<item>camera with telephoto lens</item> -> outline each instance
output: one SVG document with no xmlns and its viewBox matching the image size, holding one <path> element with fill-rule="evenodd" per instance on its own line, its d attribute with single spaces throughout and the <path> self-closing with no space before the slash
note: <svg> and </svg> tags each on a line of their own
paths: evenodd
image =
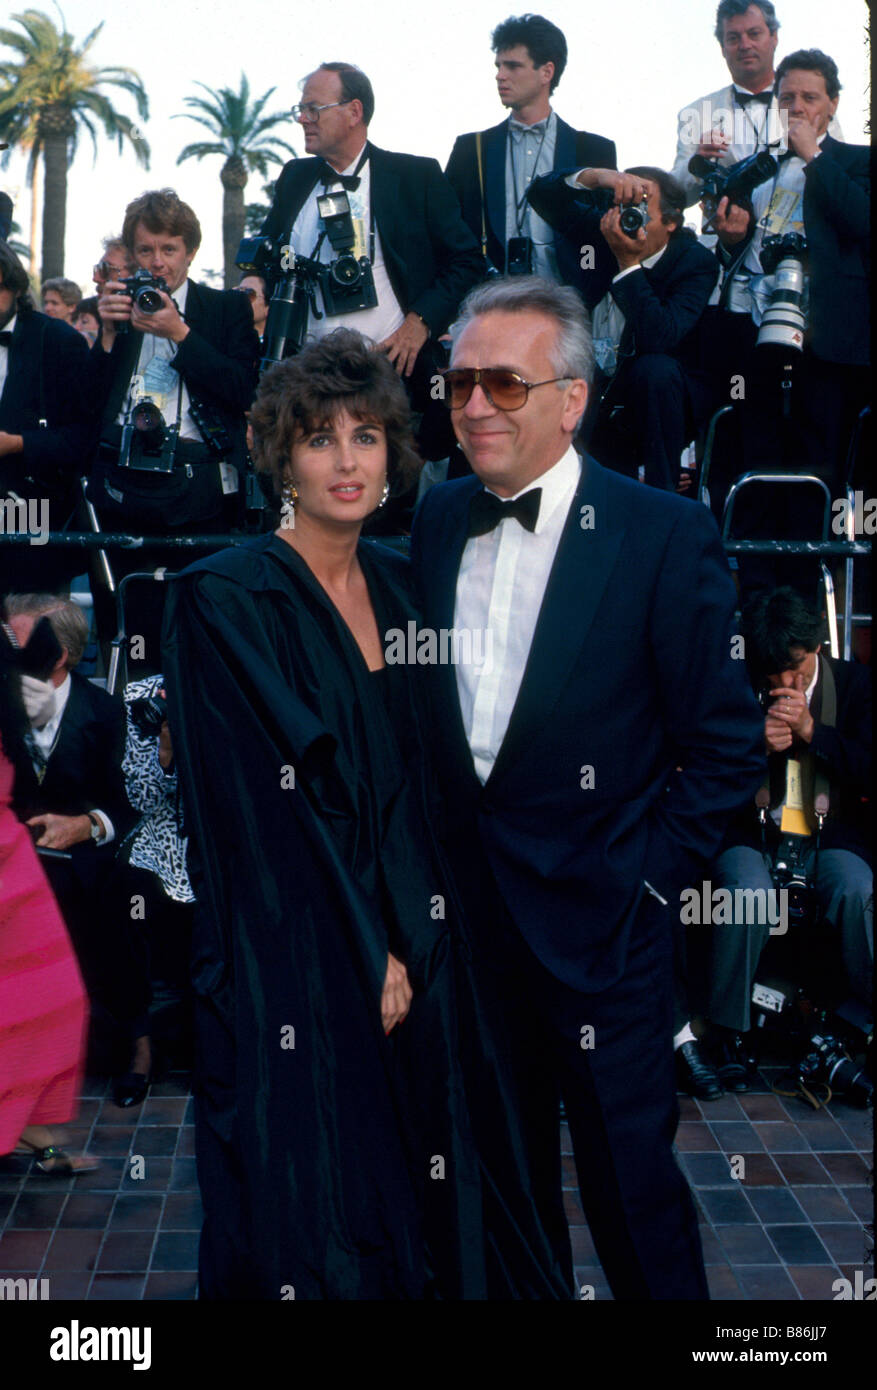
<svg viewBox="0 0 877 1390">
<path fill-rule="evenodd" d="M 806 321 L 804 309 L 805 271 L 807 244 L 804 236 L 796 232 L 786 233 L 765 237 L 761 247 L 760 258 L 762 269 L 766 275 L 773 275 L 775 283 L 759 329 L 757 346 L 772 345 L 803 350 Z"/>
<path fill-rule="evenodd" d="M 619 222 L 622 232 L 631 239 L 635 240 L 640 229 L 644 227 L 650 220 L 648 209 L 648 200 L 644 198 L 638 203 L 629 203 L 621 206 Z M 589 189 L 578 188 L 577 192 L 579 205 L 590 208 L 602 215 L 616 206 L 614 190 L 605 188 Z"/>
<path fill-rule="evenodd" d="M 166 697 L 157 692 L 152 695 L 134 700 L 128 706 L 130 717 L 137 730 L 144 736 L 156 736 L 160 734 L 162 725 L 168 718 Z"/>
<path fill-rule="evenodd" d="M 356 240 L 348 196 L 345 192 L 331 192 L 317 197 L 318 213 L 323 222 L 327 238 L 336 256 L 328 265 L 321 265 L 318 275 L 326 317 L 330 317 L 375 307 L 377 300 L 371 263 L 366 256 L 357 259 L 351 252 Z"/>
<path fill-rule="evenodd" d="M 689 160 L 688 171 L 702 181 L 701 199 L 708 219 L 712 219 L 722 198 L 727 197 L 730 203 L 739 205 L 750 200 L 755 189 L 776 173 L 778 166 L 774 157 L 763 149 L 731 165 L 723 166 L 717 160 L 696 154 Z"/>
<path fill-rule="evenodd" d="M 241 239 L 235 262 L 236 266 L 247 274 L 259 275 L 264 278 L 271 294 L 263 341 L 263 354 L 260 368 L 263 372 L 301 349 L 307 332 L 309 317 L 322 317 L 316 303 L 316 289 L 319 282 L 320 265 L 312 259 L 293 254 L 290 247 L 275 243 L 270 237 L 259 236 Z"/>
<path fill-rule="evenodd" d="M 145 314 L 154 314 L 163 308 L 161 293 L 170 294 L 169 288 L 164 278 L 154 276 L 146 269 L 141 268 L 128 277 L 123 277 L 120 282 L 125 286 L 125 291 L 132 299 L 134 304 Z"/>
</svg>

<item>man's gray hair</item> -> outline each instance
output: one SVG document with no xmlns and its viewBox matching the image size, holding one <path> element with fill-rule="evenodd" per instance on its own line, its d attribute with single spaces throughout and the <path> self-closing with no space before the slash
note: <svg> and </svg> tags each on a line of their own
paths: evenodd
<svg viewBox="0 0 877 1390">
<path fill-rule="evenodd" d="M 5 604 L 7 618 L 23 616 L 33 617 L 35 623 L 41 616 L 47 616 L 60 645 L 67 650 L 66 670 L 70 670 L 78 664 L 82 657 L 89 638 L 89 623 L 82 610 L 75 602 L 65 597 L 46 593 L 8 595 Z"/>
<path fill-rule="evenodd" d="M 594 356 L 589 315 L 578 293 L 569 286 L 561 286 L 538 276 L 515 276 L 491 279 L 471 291 L 463 301 L 454 332 L 454 340 L 475 317 L 491 312 L 518 313 L 533 311 L 541 313 L 557 323 L 557 337 L 551 353 L 552 366 L 558 376 L 583 379 L 590 385 L 593 376 Z"/>
</svg>

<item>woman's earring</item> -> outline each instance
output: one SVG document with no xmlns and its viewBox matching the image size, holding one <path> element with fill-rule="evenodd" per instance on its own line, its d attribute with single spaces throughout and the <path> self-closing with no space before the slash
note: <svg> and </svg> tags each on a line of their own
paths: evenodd
<svg viewBox="0 0 877 1390">
<path fill-rule="evenodd" d="M 385 506 L 390 494 L 390 485 L 388 480 L 386 480 L 383 489 L 381 499 L 379 503 L 379 508 Z"/>
<path fill-rule="evenodd" d="M 295 504 L 298 499 L 298 492 L 293 482 L 288 479 L 284 479 L 281 490 L 281 525 L 285 530 L 294 528 Z"/>
</svg>

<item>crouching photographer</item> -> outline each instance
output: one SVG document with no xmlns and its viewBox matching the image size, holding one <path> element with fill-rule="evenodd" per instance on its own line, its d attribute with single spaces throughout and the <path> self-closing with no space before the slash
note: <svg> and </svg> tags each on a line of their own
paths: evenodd
<svg viewBox="0 0 877 1390">
<path fill-rule="evenodd" d="M 696 413 L 685 363 L 691 334 L 706 307 L 719 273 L 715 260 L 683 226 L 684 193 L 675 180 L 661 169 L 644 166 L 621 172 L 605 169 L 556 172 L 533 181 L 527 195 L 541 217 L 577 239 L 582 249 L 582 295 L 591 307 L 597 368 L 596 389 L 584 423 L 582 439 L 603 464 L 635 475 L 642 468 L 646 484 L 675 491 L 680 475 L 680 455 L 695 431 Z"/>
<path fill-rule="evenodd" d="M 716 1031 L 722 1062 L 718 1072 L 727 1089 L 746 1090 L 746 1048 L 743 1036 L 750 1027 L 751 996 L 760 956 L 770 933 L 795 933 L 809 914 L 836 936 L 833 955 L 840 958 L 833 1004 L 850 996 L 869 1011 L 873 965 L 873 887 L 867 802 L 871 746 L 871 690 L 868 670 L 859 664 L 834 661 L 821 652 L 819 619 L 794 589 L 782 588 L 756 596 L 743 610 L 741 625 L 749 674 L 765 710 L 765 778 L 754 802 L 743 808 L 730 826 L 711 878 L 715 888 L 732 890 L 735 920 L 712 928 L 708 1015 Z M 775 910 L 752 913 L 748 905 L 761 900 Z M 757 890 L 747 900 L 743 890 Z"/>
<path fill-rule="evenodd" d="M 101 439 L 87 493 L 96 510 L 101 529 L 164 535 L 223 533 L 243 520 L 241 481 L 246 466 L 245 413 L 254 394 L 259 347 L 249 307 L 240 294 L 210 289 L 189 279 L 189 270 L 202 238 L 196 214 L 169 189 L 145 193 L 127 207 L 121 236 L 137 267 L 131 276 L 106 282 L 99 299 L 102 332 L 90 358 L 101 408 Z M 109 561 L 116 579 L 136 569 L 177 568 L 197 557 L 171 549 L 112 553 Z M 155 671 L 159 658 L 160 605 L 152 594 L 147 611 L 128 627 L 146 638 L 146 663 Z M 114 618 L 105 601 L 97 606 L 102 637 L 114 630 Z"/>
</svg>

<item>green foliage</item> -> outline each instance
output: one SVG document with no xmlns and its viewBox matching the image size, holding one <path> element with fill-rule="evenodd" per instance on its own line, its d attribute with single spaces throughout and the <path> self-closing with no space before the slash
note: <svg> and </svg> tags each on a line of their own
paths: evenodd
<svg viewBox="0 0 877 1390">
<path fill-rule="evenodd" d="M 251 102 L 249 82 L 242 72 L 238 93 L 226 87 L 215 90 L 200 82 L 196 83 L 208 96 L 186 96 L 185 103 L 192 113 L 181 113 L 174 118 L 192 120 L 206 128 L 213 138 L 188 144 L 178 156 L 178 164 L 189 158 L 201 159 L 213 154 L 223 156 L 227 166 L 231 161 L 242 161 L 246 173 L 255 172 L 267 179 L 269 163 L 283 163 L 287 158 L 296 157 L 296 152 L 286 141 L 266 133 L 290 118 L 287 111 L 263 115 L 264 108 L 274 92 L 274 87 Z"/>
</svg>

